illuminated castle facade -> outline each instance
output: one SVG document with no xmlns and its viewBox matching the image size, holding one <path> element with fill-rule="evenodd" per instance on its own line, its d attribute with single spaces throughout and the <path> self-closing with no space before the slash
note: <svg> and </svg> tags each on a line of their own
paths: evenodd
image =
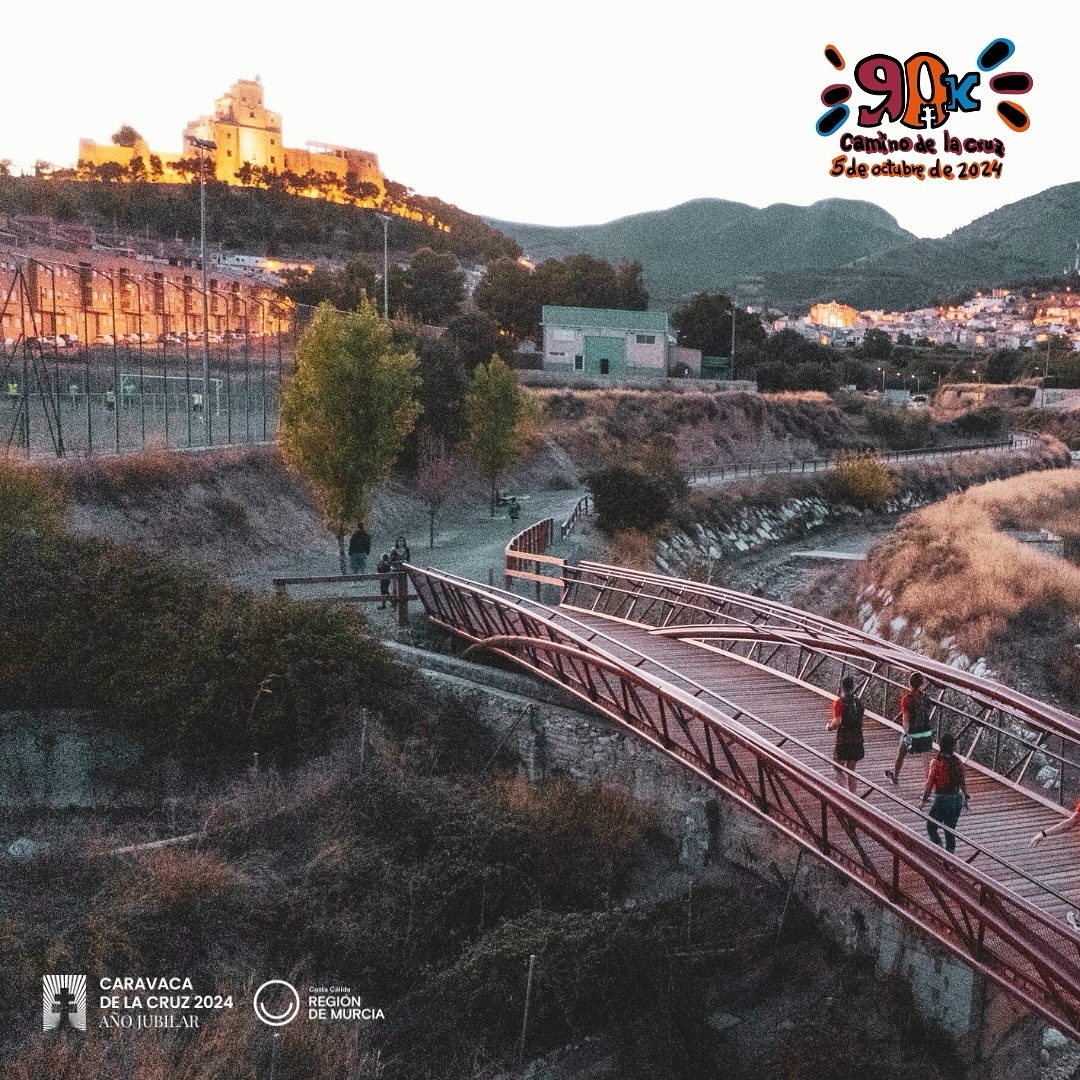
<svg viewBox="0 0 1080 1080">
<path fill-rule="evenodd" d="M 313 172 L 324 178 L 329 174 L 339 181 L 338 191 L 343 199 L 348 190 L 366 192 L 358 201 L 375 205 L 385 194 L 385 181 L 375 153 L 348 147 L 308 142 L 305 149 L 287 148 L 283 144 L 281 115 L 265 108 L 261 81 L 239 80 L 216 102 L 212 115 L 200 117 L 186 125 L 180 153 L 156 153 L 139 137 L 131 147 L 96 143 L 86 138 L 79 141 L 79 165 L 97 167 L 110 162 L 129 170 L 134 159 L 141 158 L 148 179 L 163 182 L 185 182 L 185 171 L 174 168 L 177 161 L 194 157 L 200 152 L 189 145 L 188 137 L 213 141 L 217 149 L 207 151 L 207 166 L 218 180 L 229 185 L 242 185 L 239 175 L 244 165 L 274 173 L 289 172 L 303 177 Z M 374 184 L 376 194 L 356 185 Z M 318 193 L 328 195 L 325 186 Z"/>
</svg>

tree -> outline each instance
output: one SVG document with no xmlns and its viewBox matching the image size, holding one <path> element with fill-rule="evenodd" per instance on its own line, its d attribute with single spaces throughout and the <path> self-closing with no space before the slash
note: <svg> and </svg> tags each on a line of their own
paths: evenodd
<svg viewBox="0 0 1080 1080">
<path fill-rule="evenodd" d="M 865 332 L 862 343 L 862 353 L 867 359 L 877 361 L 887 361 L 891 355 L 893 348 L 893 344 L 889 336 L 886 332 L 873 327 Z"/>
<path fill-rule="evenodd" d="M 532 272 L 514 258 L 502 257 L 491 261 L 474 292 L 474 300 L 478 308 L 488 314 L 504 330 L 516 340 L 536 337 L 540 325 L 542 301 L 537 282 Z"/>
<path fill-rule="evenodd" d="M 134 155 L 130 161 L 128 167 L 128 172 L 132 181 L 137 182 L 144 182 L 147 178 L 147 171 L 146 164 L 141 155 Z"/>
<path fill-rule="evenodd" d="M 647 307 L 648 297 L 641 279 L 641 264 L 622 264 L 618 270 L 605 260 L 585 254 L 569 255 L 562 260 L 548 259 L 536 267 L 535 276 L 541 304 L 597 308 L 641 310 Z"/>
<path fill-rule="evenodd" d="M 453 489 L 457 471 L 452 460 L 447 454 L 442 439 L 428 435 L 420 440 L 419 464 L 416 483 L 417 494 L 427 511 L 429 518 L 429 550 L 434 547 L 434 525 L 436 516 Z"/>
<path fill-rule="evenodd" d="M 302 334 L 296 353 L 297 371 L 284 390 L 281 408 L 281 449 L 288 463 L 311 481 L 330 527 L 337 534 L 341 574 L 346 574 L 345 533 L 367 518 L 371 491 L 377 484 L 386 480 L 419 414 L 417 360 L 413 352 L 396 349 L 391 343 L 389 329 L 371 304 L 364 301 L 357 313 L 342 313 L 323 302 Z"/>
<path fill-rule="evenodd" d="M 160 156 L 153 154 L 149 155 L 149 170 L 151 180 L 155 182 L 161 182 L 164 176 L 164 167 Z"/>
<path fill-rule="evenodd" d="M 610 536 L 624 529 L 650 530 L 665 520 L 670 514 L 673 501 L 672 490 L 662 480 L 649 474 L 643 468 L 619 465 L 605 468 L 593 472 L 586 478 L 593 498 L 599 528 Z"/>
<path fill-rule="evenodd" d="M 143 139 L 136 129 L 130 125 L 125 123 L 111 136 L 111 140 L 114 145 L 130 148 L 134 148 L 137 142 Z"/>
<path fill-rule="evenodd" d="M 128 174 L 126 168 L 117 162 L 104 162 L 97 166 L 96 174 L 98 179 L 105 182 L 116 183 L 126 179 Z"/>
<path fill-rule="evenodd" d="M 500 357 L 494 355 L 487 365 L 477 365 L 466 396 L 466 413 L 468 425 L 468 443 L 470 452 L 483 472 L 491 480 L 491 516 L 494 517 L 496 505 L 496 485 L 498 478 L 516 462 L 519 456 L 518 425 L 524 411 L 524 401 L 515 373 Z"/>
<path fill-rule="evenodd" d="M 1007 349 L 998 349 L 987 359 L 985 374 L 988 382 L 1001 384 L 1010 383 L 1019 373 L 1022 363 L 1021 358 L 1017 352 Z"/>
<path fill-rule="evenodd" d="M 464 275 L 458 268 L 456 258 L 451 254 L 437 253 L 424 246 L 416 251 L 412 257 L 405 281 L 404 305 L 411 315 L 420 322 L 431 325 L 441 325 L 445 319 L 456 311 L 465 299 Z"/>
<path fill-rule="evenodd" d="M 344 311 L 356 311 L 362 299 L 375 297 L 378 291 L 375 274 L 368 265 L 359 259 L 353 259 L 339 271 L 330 271 L 319 268 L 309 272 L 300 269 L 286 270 L 280 275 L 283 281 L 278 291 L 281 296 L 289 298 L 298 305 L 314 307 L 323 302 L 328 302 L 334 307 Z"/>
<path fill-rule="evenodd" d="M 736 309 L 731 299 L 723 294 L 698 293 L 685 302 L 670 318 L 677 333 L 679 345 L 700 350 L 706 356 L 731 356 L 732 313 L 735 309 L 736 351 L 743 347 L 757 349 L 764 344 L 766 336 L 758 317 Z"/>
<path fill-rule="evenodd" d="M 200 161 L 198 157 L 190 157 L 186 158 L 178 158 L 166 167 L 175 173 L 185 179 L 196 178 L 200 177 Z"/>
<path fill-rule="evenodd" d="M 467 435 L 465 399 L 476 365 L 487 362 L 495 352 L 502 354 L 512 344 L 509 337 L 500 335 L 494 322 L 482 312 L 463 312 L 450 319 L 446 333 L 438 340 L 420 339 L 416 346 L 420 361 L 421 388 L 420 397 L 424 410 L 424 425 L 431 435 L 440 439 L 449 447 L 458 446 Z"/>
</svg>

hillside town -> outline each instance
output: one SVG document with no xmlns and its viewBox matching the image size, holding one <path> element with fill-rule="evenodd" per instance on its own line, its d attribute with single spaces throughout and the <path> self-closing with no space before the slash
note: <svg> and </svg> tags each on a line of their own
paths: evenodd
<svg viewBox="0 0 1080 1080">
<path fill-rule="evenodd" d="M 858 311 L 846 305 L 832 301 L 814 304 L 806 315 L 782 316 L 771 321 L 773 331 L 791 329 L 822 345 L 858 346 L 869 329 L 884 331 L 895 345 L 930 345 L 953 344 L 962 349 L 1031 349 L 1053 337 L 1067 337 L 1074 350 L 1080 350 L 1080 296 L 1067 286 L 1062 290 L 1017 292 L 999 287 L 958 303 L 899 312 L 876 310 Z"/>
</svg>

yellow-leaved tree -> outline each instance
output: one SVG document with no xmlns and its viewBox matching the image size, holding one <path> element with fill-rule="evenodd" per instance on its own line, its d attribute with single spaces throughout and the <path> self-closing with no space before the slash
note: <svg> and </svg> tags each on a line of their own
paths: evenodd
<svg viewBox="0 0 1080 1080">
<path fill-rule="evenodd" d="M 345 534 L 367 520 L 372 489 L 387 479 L 422 409 L 415 397 L 419 388 L 418 363 L 415 353 L 393 346 L 388 325 L 365 299 L 357 312 L 339 312 L 327 303 L 320 304 L 297 344 L 297 372 L 283 390 L 280 442 L 286 462 L 310 480 L 328 524 L 338 537 L 341 573 L 346 574 Z"/>
<path fill-rule="evenodd" d="M 496 354 L 490 362 L 476 367 L 466 395 L 466 408 L 469 452 L 491 484 L 491 516 L 495 514 L 498 478 L 521 458 L 523 448 L 519 430 L 519 425 L 525 411 L 525 405 L 515 372 Z"/>
</svg>

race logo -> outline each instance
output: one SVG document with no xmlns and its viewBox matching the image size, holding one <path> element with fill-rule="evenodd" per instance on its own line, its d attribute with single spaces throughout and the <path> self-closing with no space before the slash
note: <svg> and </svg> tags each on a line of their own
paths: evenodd
<svg viewBox="0 0 1080 1080">
<path fill-rule="evenodd" d="M 299 1014 L 301 1006 L 300 995 L 292 984 L 284 980 L 274 979 L 265 982 L 254 992 L 253 1007 L 257 1016 L 264 1024 L 274 1027 L 284 1026 L 292 1022 Z"/>
<path fill-rule="evenodd" d="M 85 975 L 45 975 L 43 979 L 43 1031 L 47 1032 L 67 1026 L 78 1031 L 86 1031 L 87 980 Z"/>
<path fill-rule="evenodd" d="M 830 83 L 821 92 L 820 101 L 826 108 L 814 128 L 823 137 L 837 136 L 840 153 L 831 160 L 830 176 L 864 179 L 871 176 L 907 177 L 919 180 L 1001 178 L 1006 149 L 1003 137 L 1009 131 L 1019 133 L 1028 130 L 1031 118 L 1015 97 L 1028 93 L 1034 85 L 1031 75 L 1023 71 L 998 71 L 1013 55 L 1016 48 L 1010 39 L 996 38 L 983 48 L 974 62 L 976 70 L 954 73 L 940 56 L 925 50 L 902 61 L 884 52 L 863 56 L 851 69 L 851 81 Z M 824 48 L 824 59 L 839 72 L 848 66 L 838 47 L 831 44 Z M 956 122 L 963 116 L 979 116 L 979 137 L 965 137 Z M 998 97 L 993 118 L 986 117 L 983 106 L 989 102 L 985 92 Z M 985 154 L 975 160 L 950 163 L 944 155 Z M 870 134 L 843 129 L 853 120 L 856 129 L 870 129 Z M 912 153 L 922 157 L 902 160 L 891 155 Z M 861 104 L 853 97 L 861 93 Z"/>
</svg>

